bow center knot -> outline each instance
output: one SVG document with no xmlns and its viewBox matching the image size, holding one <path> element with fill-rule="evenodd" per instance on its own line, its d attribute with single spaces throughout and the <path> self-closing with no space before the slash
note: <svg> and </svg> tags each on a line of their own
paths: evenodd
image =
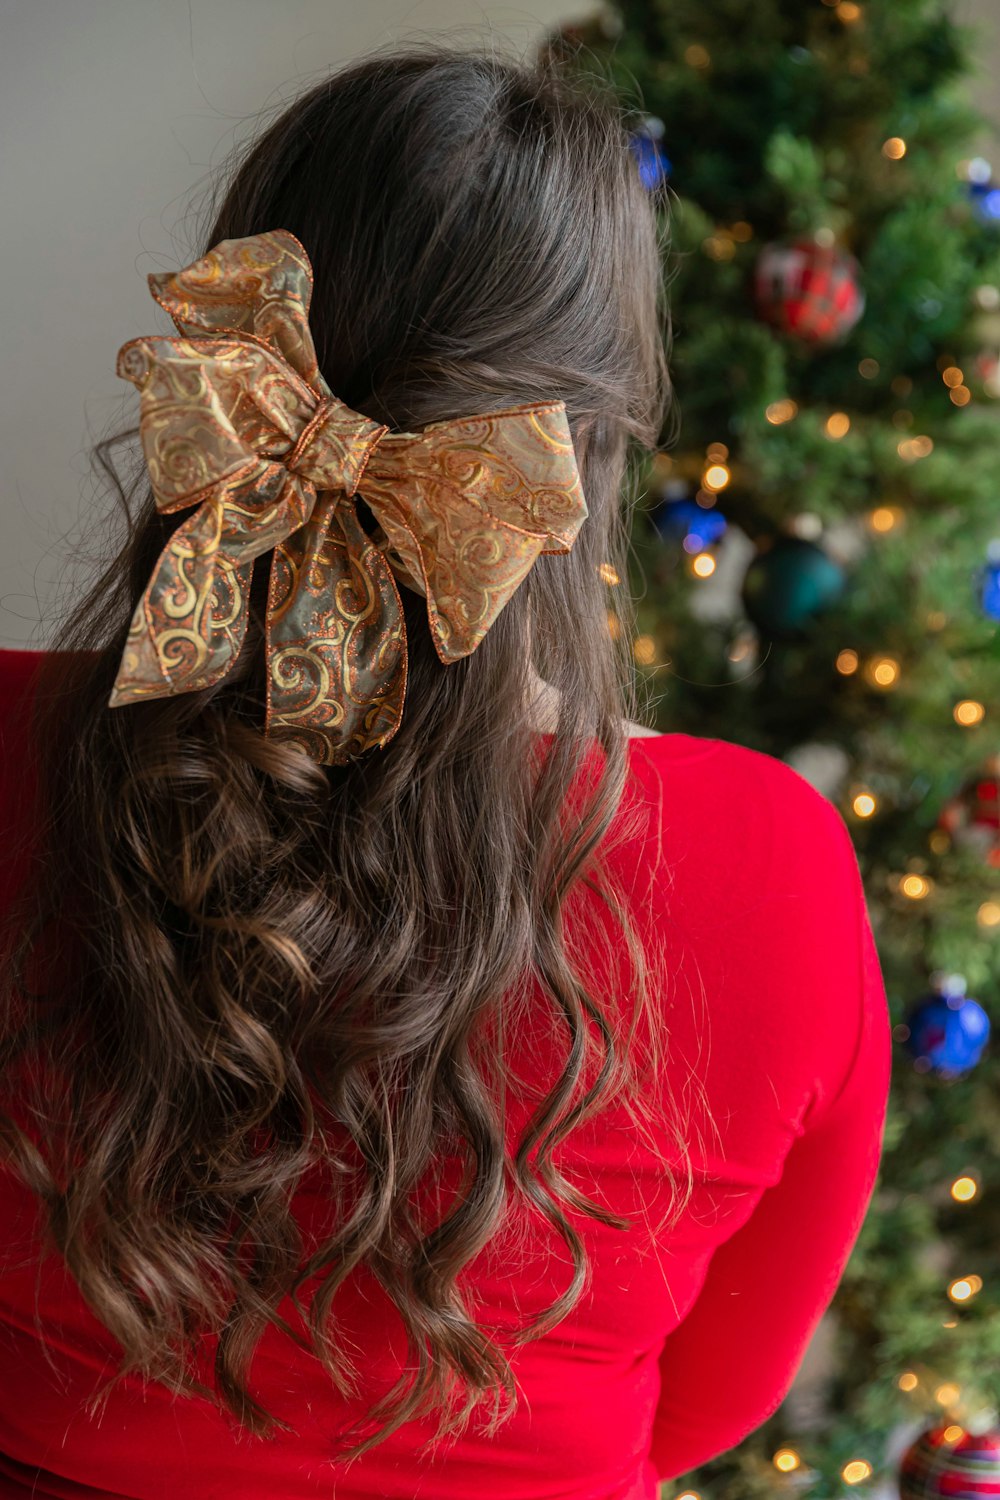
<svg viewBox="0 0 1000 1500">
<path fill-rule="evenodd" d="M 388 428 L 352 410 L 333 395 L 322 398 L 285 461 L 286 467 L 321 490 L 342 489 L 348 495 L 354 495 L 369 457 Z"/>
</svg>

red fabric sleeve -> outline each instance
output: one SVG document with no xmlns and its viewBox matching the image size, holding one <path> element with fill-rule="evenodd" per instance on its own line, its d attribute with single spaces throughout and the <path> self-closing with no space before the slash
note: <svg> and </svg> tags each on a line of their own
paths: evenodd
<svg viewBox="0 0 1000 1500">
<path fill-rule="evenodd" d="M 792 1141 L 776 1185 L 765 1188 L 748 1220 L 713 1253 L 700 1294 L 687 1317 L 665 1341 L 660 1361 L 661 1397 L 654 1424 L 651 1456 L 660 1480 L 675 1478 L 735 1446 L 775 1412 L 788 1392 L 816 1326 L 837 1289 L 873 1195 L 881 1155 L 891 1064 L 891 1036 L 886 995 L 853 845 L 837 809 L 826 804 L 827 829 L 813 865 L 824 900 L 812 902 L 801 933 L 791 940 L 787 931 L 754 936 L 755 960 L 767 950 L 780 987 L 797 986 L 804 1025 L 810 1014 L 829 1015 L 825 996 L 853 982 L 856 1043 L 847 1075 L 825 1090 L 819 1083 L 797 1138 Z M 842 926 L 837 919 L 853 905 L 855 918 Z M 846 1008 L 853 998 L 850 989 L 839 1001 Z"/>
</svg>

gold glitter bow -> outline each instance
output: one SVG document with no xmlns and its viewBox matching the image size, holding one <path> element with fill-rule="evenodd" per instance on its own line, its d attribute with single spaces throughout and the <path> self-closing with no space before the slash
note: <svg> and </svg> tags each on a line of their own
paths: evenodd
<svg viewBox="0 0 1000 1500">
<path fill-rule="evenodd" d="M 162 513 L 198 507 L 173 533 L 134 612 L 109 707 L 212 687 L 230 672 L 244 641 L 254 558 L 272 548 L 266 611 L 266 735 L 297 742 L 319 764 L 343 764 L 392 738 L 400 723 L 407 673 L 405 626 L 396 578 L 424 595 L 438 658 L 446 665 L 472 652 L 540 553 L 568 553 L 587 512 L 563 401 L 537 403 L 433 424 L 416 433 L 396 432 L 353 411 L 333 396 L 319 371 L 307 319 L 314 277 L 307 253 L 293 234 L 279 230 L 218 243 L 205 257 L 175 274 L 148 275 L 149 288 L 181 334 L 131 339 L 118 352 L 117 373 L 140 389 L 140 436 L 156 505 Z M 370 537 L 357 516 L 354 495 L 364 499 L 378 525 Z"/>
</svg>

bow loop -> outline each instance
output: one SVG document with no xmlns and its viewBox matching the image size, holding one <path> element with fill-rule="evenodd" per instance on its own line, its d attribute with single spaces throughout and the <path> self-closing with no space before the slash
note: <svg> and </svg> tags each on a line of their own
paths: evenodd
<svg viewBox="0 0 1000 1500">
<path fill-rule="evenodd" d="M 222 240 L 200 260 L 175 273 L 151 273 L 147 279 L 152 295 L 170 316 L 181 335 L 230 332 L 246 334 L 267 343 L 320 397 L 332 394 L 320 373 L 308 321 L 313 279 L 308 255 L 298 239 L 285 229 L 240 239 Z"/>
<path fill-rule="evenodd" d="M 586 512 L 563 402 L 521 405 L 486 415 L 438 422 L 417 433 L 388 434 L 381 440 L 362 478 L 360 489 L 406 571 L 427 596 L 429 623 L 439 658 L 447 664 L 471 653 L 540 554 L 569 552 Z"/>
<path fill-rule="evenodd" d="M 271 550 L 265 630 L 267 735 L 295 742 L 319 764 L 342 764 L 393 738 L 401 717 L 407 675 L 406 632 L 396 578 L 424 595 L 435 648 L 443 664 L 471 654 L 540 553 L 568 552 L 587 513 L 563 402 L 552 400 L 433 424 L 419 433 L 394 433 L 332 395 L 317 367 L 308 322 L 313 270 L 296 237 L 279 230 L 217 245 L 203 259 L 175 274 L 148 277 L 152 293 L 174 320 L 179 336 L 133 338 L 118 351 L 117 372 L 140 392 L 140 432 L 155 503 L 163 512 L 198 507 L 171 535 L 133 615 L 108 707 L 215 686 L 229 673 L 245 642 L 254 559 Z M 353 496 L 364 499 L 377 523 L 377 536 L 368 537 L 356 513 Z"/>
</svg>

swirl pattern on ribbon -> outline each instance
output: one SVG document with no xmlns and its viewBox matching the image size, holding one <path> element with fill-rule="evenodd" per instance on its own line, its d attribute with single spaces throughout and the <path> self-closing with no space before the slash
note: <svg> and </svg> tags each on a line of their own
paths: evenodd
<svg viewBox="0 0 1000 1500">
<path fill-rule="evenodd" d="M 229 674 L 245 641 L 254 559 L 271 551 L 266 617 L 266 735 L 295 742 L 319 764 L 343 764 L 390 740 L 400 725 L 407 675 L 406 631 L 397 580 L 424 595 L 435 649 L 445 665 L 473 652 L 539 554 L 569 552 L 587 511 L 563 401 L 533 403 L 433 424 L 416 433 L 393 432 L 338 401 L 319 372 L 308 321 L 313 279 L 309 256 L 292 233 L 278 230 L 219 243 L 203 258 L 178 273 L 149 275 L 151 293 L 173 320 L 179 335 L 133 338 L 118 352 L 117 373 L 140 390 L 140 437 L 155 503 L 163 514 L 197 506 L 166 543 L 134 613 L 108 707 L 213 687 Z M 355 496 L 365 499 L 377 525 L 369 537 L 357 514 Z"/>
</svg>

